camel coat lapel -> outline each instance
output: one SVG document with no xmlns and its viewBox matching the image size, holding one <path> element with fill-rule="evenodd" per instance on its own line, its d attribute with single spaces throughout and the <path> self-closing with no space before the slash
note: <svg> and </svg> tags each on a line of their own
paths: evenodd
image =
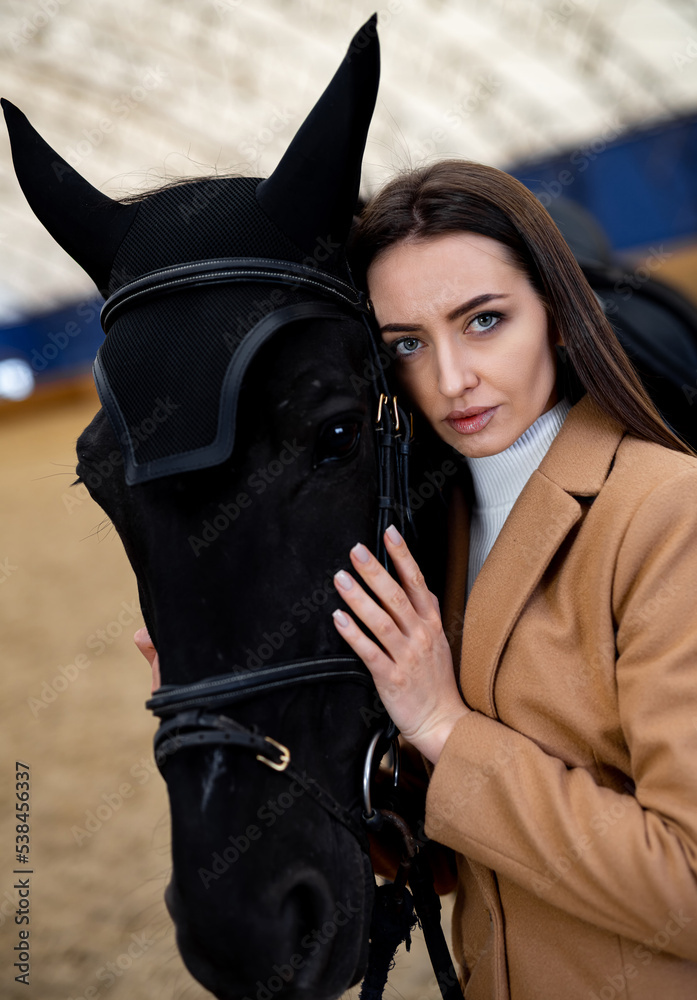
<svg viewBox="0 0 697 1000">
<path fill-rule="evenodd" d="M 494 691 L 497 669 L 508 638 L 533 590 L 574 526 L 582 519 L 589 503 L 578 499 L 595 497 L 606 479 L 623 433 L 619 426 L 599 410 L 590 397 L 586 396 L 572 408 L 543 461 L 525 485 L 474 583 L 465 610 L 459 657 L 460 686 L 469 707 L 497 719 Z M 451 519 L 451 552 L 456 553 L 449 563 L 444 620 L 449 623 L 456 619 L 457 607 L 463 609 L 466 586 L 469 519 L 463 493 L 454 495 Z"/>
</svg>

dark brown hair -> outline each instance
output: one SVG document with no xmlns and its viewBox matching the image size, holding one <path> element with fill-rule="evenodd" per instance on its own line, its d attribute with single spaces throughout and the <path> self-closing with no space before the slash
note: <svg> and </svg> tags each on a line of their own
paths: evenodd
<svg viewBox="0 0 697 1000">
<path fill-rule="evenodd" d="M 449 159 L 396 176 L 365 206 L 353 235 L 350 254 L 357 280 L 364 285 L 368 266 L 382 253 L 396 244 L 466 231 L 493 238 L 507 247 L 512 264 L 525 272 L 545 306 L 556 331 L 561 335 L 567 358 L 584 390 L 591 396 L 600 409 L 635 436 L 693 455 L 694 451 L 664 424 L 572 253 L 547 211 L 530 191 L 515 178 L 495 168 L 469 161 Z"/>
</svg>

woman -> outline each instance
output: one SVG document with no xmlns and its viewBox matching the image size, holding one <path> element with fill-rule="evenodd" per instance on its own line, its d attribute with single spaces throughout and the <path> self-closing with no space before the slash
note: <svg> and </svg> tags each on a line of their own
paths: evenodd
<svg viewBox="0 0 697 1000">
<path fill-rule="evenodd" d="M 394 179 L 365 209 L 355 236 L 355 265 L 365 277 L 380 333 L 394 355 L 400 387 L 440 439 L 464 456 L 471 475 L 473 500 L 453 490 L 447 604 L 464 618 L 461 653 L 452 658 L 438 607 L 405 543 L 392 527 L 384 538 L 402 585 L 396 584 L 362 543 L 350 550 L 355 574 L 339 573 L 334 581 L 350 612 L 334 612 L 336 628 L 372 672 L 382 700 L 398 727 L 433 769 L 426 804 L 426 834 L 457 851 L 458 882 L 452 937 L 469 1000 L 686 999 L 697 995 L 697 633 L 693 618 L 697 585 L 697 458 L 660 421 L 559 232 L 541 205 L 518 181 L 490 167 L 447 161 Z M 560 395 L 556 354 L 561 346 L 586 394 L 574 405 Z"/>
</svg>

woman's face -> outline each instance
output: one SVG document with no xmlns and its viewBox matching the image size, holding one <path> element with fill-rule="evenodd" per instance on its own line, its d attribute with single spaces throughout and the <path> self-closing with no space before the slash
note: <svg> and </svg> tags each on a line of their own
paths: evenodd
<svg viewBox="0 0 697 1000">
<path fill-rule="evenodd" d="M 396 244 L 375 259 L 368 272 L 369 293 L 382 336 L 396 356 L 399 382 L 439 436 L 466 457 L 480 457 L 499 453 L 511 445 L 541 415 L 556 403 L 556 361 L 547 312 L 525 273 L 510 264 L 507 247 L 488 237 L 463 232 L 421 241 Z"/>
</svg>

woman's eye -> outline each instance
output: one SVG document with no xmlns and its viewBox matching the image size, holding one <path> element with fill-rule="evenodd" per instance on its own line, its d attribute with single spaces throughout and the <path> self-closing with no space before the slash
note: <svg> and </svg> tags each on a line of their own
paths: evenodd
<svg viewBox="0 0 697 1000">
<path fill-rule="evenodd" d="M 315 467 L 323 463 L 348 458 L 356 449 L 360 440 L 361 425 L 358 421 L 342 420 L 325 426 L 321 431 L 318 438 L 315 454 Z"/>
<path fill-rule="evenodd" d="M 420 342 L 417 338 L 407 337 L 408 338 L 403 338 L 396 342 L 394 346 L 397 355 L 402 357 L 413 353 L 418 349 Z"/>
<path fill-rule="evenodd" d="M 500 319 L 502 314 L 495 312 L 488 313 L 482 313 L 476 316 L 472 321 L 472 325 L 477 324 L 474 328 L 475 332 L 484 332 L 493 329 L 497 324 Z"/>
</svg>

